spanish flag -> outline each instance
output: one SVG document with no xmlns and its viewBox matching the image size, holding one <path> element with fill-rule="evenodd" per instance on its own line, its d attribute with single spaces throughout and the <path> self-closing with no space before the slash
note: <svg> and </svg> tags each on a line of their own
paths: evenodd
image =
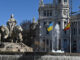
<svg viewBox="0 0 80 60">
<path fill-rule="evenodd" d="M 64 31 L 71 29 L 70 28 L 70 22 L 69 22 L 64 29 Z"/>
<path fill-rule="evenodd" d="M 48 27 L 47 29 L 48 31 L 52 31 L 53 29 L 53 23 L 51 23 Z"/>
</svg>

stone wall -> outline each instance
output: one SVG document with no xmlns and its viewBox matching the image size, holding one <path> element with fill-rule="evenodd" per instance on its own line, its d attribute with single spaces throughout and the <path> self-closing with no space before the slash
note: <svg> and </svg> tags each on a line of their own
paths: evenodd
<svg viewBox="0 0 80 60">
<path fill-rule="evenodd" d="M 42 57 L 36 56 L 34 60 L 80 60 L 80 57 L 78 56 L 52 56 L 49 55 L 45 56 L 40 56 Z"/>
<path fill-rule="evenodd" d="M 0 54 L 0 60 L 80 60 L 80 54 L 52 54 L 38 53 L 29 53 L 23 54 L 25 53 L 21 54 L 23 53 L 19 54 L 13 54 L 9 53 L 11 54 Z"/>
</svg>

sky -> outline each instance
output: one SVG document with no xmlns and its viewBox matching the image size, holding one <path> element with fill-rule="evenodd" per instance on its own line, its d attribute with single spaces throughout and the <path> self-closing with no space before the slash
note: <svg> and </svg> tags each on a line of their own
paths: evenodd
<svg viewBox="0 0 80 60">
<path fill-rule="evenodd" d="M 14 14 L 14 17 L 17 21 L 19 25 L 23 20 L 32 20 L 32 19 L 34 16 L 37 21 L 38 19 L 38 15 L 39 17 L 38 13 L 39 1 L 40 0 L 0 0 L 0 25 L 4 25 L 2 24 L 6 25 L 6 22 L 10 19 L 10 15 L 13 14 Z M 80 5 L 80 0 L 73 0 L 73 11 L 77 11 L 80 9 L 78 8 Z M 52 0 L 44 0 L 45 5 L 47 3 L 51 3 L 54 1 Z"/>
</svg>

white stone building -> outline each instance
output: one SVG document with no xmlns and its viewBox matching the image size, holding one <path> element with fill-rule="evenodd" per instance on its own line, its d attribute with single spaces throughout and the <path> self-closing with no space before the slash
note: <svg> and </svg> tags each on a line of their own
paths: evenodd
<svg viewBox="0 0 80 60">
<path fill-rule="evenodd" d="M 79 28 L 80 24 L 80 13 L 74 15 L 72 15 L 71 20 L 71 35 L 72 47 L 72 52 L 79 52 L 80 54 L 80 26 Z"/>
<path fill-rule="evenodd" d="M 69 30 L 68 30 L 64 32 L 64 28 L 69 21 L 69 0 L 52 0 L 54 1 L 50 4 L 45 4 L 44 5 L 43 0 L 40 0 L 39 9 L 38 8 L 39 16 L 39 21 L 38 19 L 39 27 L 39 34 L 37 39 L 35 39 L 39 41 L 39 46 L 38 46 L 36 50 L 35 48 L 36 51 L 41 52 L 50 52 L 53 50 L 51 49 L 58 50 L 56 49 L 68 52 L 70 47 L 69 46 L 70 37 L 69 36 Z M 53 31 L 48 32 L 47 29 L 49 25 L 51 22 L 54 22 L 54 24 L 58 23 L 60 28 L 60 37 L 58 41 L 59 42 L 58 47 L 59 48 L 55 47 L 56 48 L 52 47 L 57 43 L 54 43 L 56 42 L 52 43 L 53 38 L 52 38 L 54 35 L 55 34 L 51 32 Z"/>
</svg>

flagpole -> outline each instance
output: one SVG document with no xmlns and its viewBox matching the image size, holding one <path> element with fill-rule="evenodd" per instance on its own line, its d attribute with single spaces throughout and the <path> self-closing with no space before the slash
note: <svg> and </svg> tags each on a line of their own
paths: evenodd
<svg viewBox="0 0 80 60">
<path fill-rule="evenodd" d="M 72 49 L 71 44 L 72 46 L 71 41 L 71 24 L 70 27 L 70 54 L 72 52 L 71 47 Z"/>
<path fill-rule="evenodd" d="M 52 31 L 52 52 L 53 50 L 53 29 Z"/>
<path fill-rule="evenodd" d="M 72 43 L 71 38 L 71 21 L 70 22 L 70 53 L 72 53 L 72 47 L 71 44 L 72 46 L 71 41 Z M 72 0 L 71 1 L 71 8 L 70 6 L 71 10 L 71 19 L 72 21 Z"/>
<path fill-rule="evenodd" d="M 52 30 L 52 52 L 53 50 L 53 28 Z M 53 21 L 52 22 L 53 24 Z"/>
<path fill-rule="evenodd" d="M 51 53 L 53 49 L 53 20 L 51 24 L 50 23 L 48 29 L 47 27 L 48 32 L 51 32 L 51 43 L 52 41 L 51 46 Z"/>
</svg>

